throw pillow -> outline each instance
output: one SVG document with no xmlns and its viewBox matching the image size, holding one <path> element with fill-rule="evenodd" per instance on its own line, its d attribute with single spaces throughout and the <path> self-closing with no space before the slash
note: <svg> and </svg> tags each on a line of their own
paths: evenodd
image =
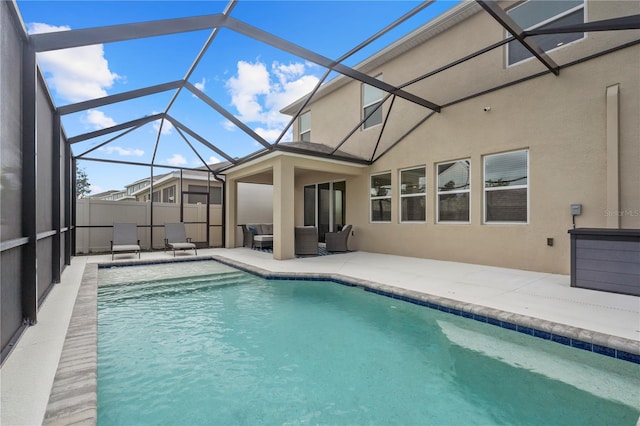
<svg viewBox="0 0 640 426">
<path fill-rule="evenodd" d="M 257 235 L 258 233 L 257 228 L 254 226 L 247 226 L 248 230 L 254 235 Z"/>
</svg>

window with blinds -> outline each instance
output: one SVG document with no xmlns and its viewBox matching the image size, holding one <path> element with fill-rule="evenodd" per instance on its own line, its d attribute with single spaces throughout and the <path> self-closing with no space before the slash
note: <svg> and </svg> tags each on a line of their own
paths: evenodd
<svg viewBox="0 0 640 426">
<path fill-rule="evenodd" d="M 363 104 L 362 118 L 365 119 L 362 129 L 366 129 L 382 123 L 382 106 L 378 106 L 381 104 L 383 97 L 383 91 L 373 86 L 362 84 L 362 106 Z M 384 76 L 380 75 L 375 78 L 382 81 Z"/>
<path fill-rule="evenodd" d="M 311 112 L 309 111 L 299 116 L 299 129 L 300 141 L 307 142 L 311 142 Z"/>
<path fill-rule="evenodd" d="M 370 186 L 370 204 L 371 222 L 391 222 L 391 202 L 392 198 L 391 179 L 391 172 L 371 175 Z"/>
<path fill-rule="evenodd" d="M 541 29 L 585 23 L 585 0 L 529 0 L 508 10 L 507 13 L 523 30 Z M 548 52 L 585 38 L 585 33 L 546 34 L 530 37 L 543 51 Z M 518 41 L 512 41 L 507 46 L 507 65 L 512 65 L 532 57 L 532 53 L 528 50 Z"/>
<path fill-rule="evenodd" d="M 438 180 L 437 185 L 437 222 L 457 222 L 468 223 L 470 220 L 470 160 L 460 160 L 458 161 L 442 163 L 437 165 Z"/>
<path fill-rule="evenodd" d="M 528 150 L 510 152 L 484 156 L 484 207 L 485 223 L 528 223 Z"/>
<path fill-rule="evenodd" d="M 424 166 L 400 171 L 400 223 L 415 222 L 426 222 L 426 170 Z"/>
</svg>

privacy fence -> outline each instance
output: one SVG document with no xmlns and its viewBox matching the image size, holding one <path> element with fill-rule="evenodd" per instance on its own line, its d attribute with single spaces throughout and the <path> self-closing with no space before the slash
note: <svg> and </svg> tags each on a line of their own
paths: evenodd
<svg viewBox="0 0 640 426">
<path fill-rule="evenodd" d="M 142 250 L 162 249 L 164 245 L 164 224 L 171 222 L 184 222 L 187 234 L 198 247 L 223 247 L 223 220 L 222 207 L 219 203 L 210 205 L 208 218 L 206 204 L 195 204 L 157 203 L 129 201 L 111 201 L 88 199 L 77 200 L 76 233 L 76 253 L 81 254 L 109 252 L 113 223 L 119 222 L 134 223 L 138 224 L 138 236 Z"/>
</svg>

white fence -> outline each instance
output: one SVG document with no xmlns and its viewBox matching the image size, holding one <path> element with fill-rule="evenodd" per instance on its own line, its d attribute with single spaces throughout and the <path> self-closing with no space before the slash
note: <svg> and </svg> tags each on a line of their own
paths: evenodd
<svg viewBox="0 0 640 426">
<path fill-rule="evenodd" d="M 164 222 L 180 222 L 180 205 L 172 203 L 153 203 L 153 234 L 150 230 L 151 216 L 151 203 L 130 201 L 111 201 L 88 199 L 78 199 L 76 206 L 76 254 L 110 252 L 110 242 L 112 238 L 112 226 L 114 222 L 138 223 L 138 236 L 143 250 L 164 248 Z M 244 183 L 239 183 L 236 210 L 237 223 L 271 223 L 273 219 L 273 189 L 271 185 Z M 222 205 L 210 205 L 209 247 L 223 247 L 222 222 Z M 198 204 L 185 204 L 183 222 L 206 222 L 206 205 Z M 191 237 L 193 242 L 206 243 L 206 224 L 187 224 L 185 224 L 187 237 Z M 239 227 L 234 230 L 227 230 L 227 232 L 236 232 L 236 245 L 242 246 L 242 233 Z M 93 226 L 93 228 L 83 228 L 86 226 Z M 154 239 L 151 243 L 151 233 Z"/>
<path fill-rule="evenodd" d="M 142 250 L 159 249 L 164 248 L 164 223 L 171 222 L 180 222 L 180 205 L 172 203 L 153 203 L 153 232 L 151 232 L 151 203 L 130 201 L 109 201 L 89 199 L 79 199 L 76 205 L 76 254 L 90 253 L 109 252 L 112 238 L 112 226 L 114 222 L 138 223 L 138 236 Z M 183 209 L 187 237 L 191 237 L 199 246 L 206 245 L 206 205 L 200 204 L 184 204 Z M 223 246 L 222 235 L 222 207 L 218 205 L 211 205 L 209 217 L 209 247 L 219 247 Z M 191 224 L 187 222 L 201 222 Z M 93 228 L 84 228 L 89 225 Z"/>
</svg>

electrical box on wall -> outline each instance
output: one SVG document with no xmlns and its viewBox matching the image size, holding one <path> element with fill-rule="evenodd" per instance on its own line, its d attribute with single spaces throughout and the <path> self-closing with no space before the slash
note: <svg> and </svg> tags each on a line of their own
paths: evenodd
<svg viewBox="0 0 640 426">
<path fill-rule="evenodd" d="M 582 208 L 582 204 L 572 204 L 571 207 L 571 213 L 574 217 L 575 216 L 581 215 Z"/>
</svg>

